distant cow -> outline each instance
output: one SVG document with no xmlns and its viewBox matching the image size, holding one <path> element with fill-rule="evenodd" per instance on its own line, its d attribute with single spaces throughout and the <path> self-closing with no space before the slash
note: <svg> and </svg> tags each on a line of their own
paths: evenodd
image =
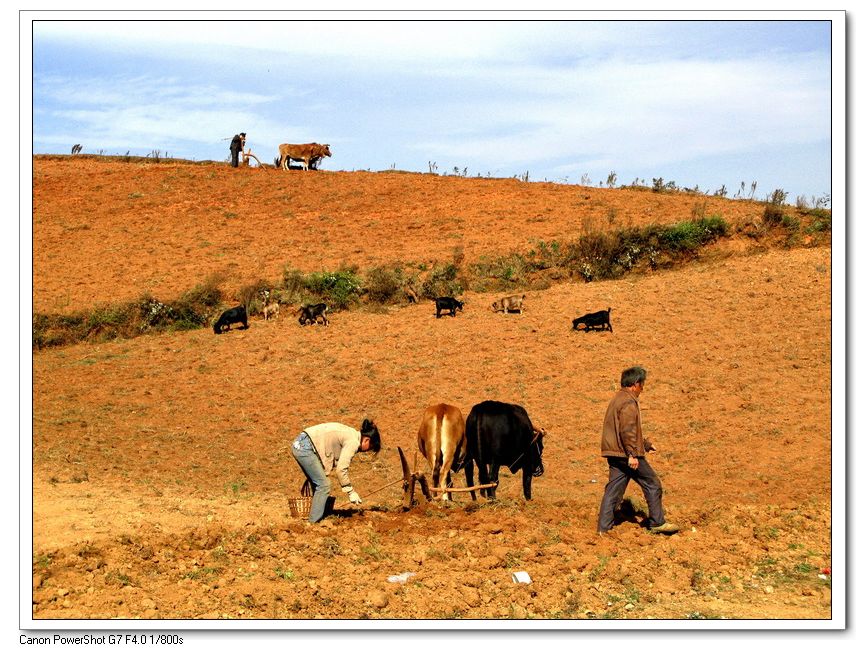
<svg viewBox="0 0 865 650">
<path fill-rule="evenodd" d="M 224 331 L 229 330 L 232 323 L 241 323 L 244 329 L 248 328 L 247 315 L 245 307 L 241 305 L 224 311 L 213 325 L 214 334 L 220 334 Z"/>
<path fill-rule="evenodd" d="M 74 144 L 71 150 L 71 155 L 75 155 L 79 154 L 82 150 L 82 145 L 80 144 Z"/>
<path fill-rule="evenodd" d="M 461 411 L 455 406 L 441 403 L 429 407 L 424 411 L 418 434 L 418 446 L 421 453 L 427 460 L 432 471 L 432 488 L 452 487 L 451 471 L 458 472 L 465 460 L 466 448 L 465 423 Z M 446 492 L 441 492 L 442 500 L 448 500 L 450 495 Z"/>
<path fill-rule="evenodd" d="M 519 296 L 515 295 L 502 298 L 492 303 L 492 310 L 495 312 L 501 312 L 506 313 L 515 311 L 521 313 L 523 308 L 523 302 L 525 298 L 525 295 Z"/>
<path fill-rule="evenodd" d="M 329 323 L 326 313 L 329 307 L 324 303 L 318 303 L 320 304 L 309 305 L 301 307 L 300 310 L 299 322 L 301 325 L 312 324 L 317 324 L 320 317 L 322 322 L 326 327 Z"/>
<path fill-rule="evenodd" d="M 607 307 L 609 309 L 586 314 L 572 321 L 573 329 L 578 330 L 580 325 L 584 325 L 584 331 L 587 332 L 591 330 L 606 330 L 613 331 L 610 320 L 610 314 L 611 308 Z"/>
<path fill-rule="evenodd" d="M 267 320 L 271 317 L 278 318 L 280 310 L 280 306 L 278 302 L 274 302 L 267 305 L 263 308 L 263 315 L 265 320 Z"/>
<path fill-rule="evenodd" d="M 500 466 L 505 466 L 514 474 L 522 469 L 523 494 L 526 500 L 531 500 L 531 478 L 541 476 L 544 471 L 542 459 L 544 430 L 535 428 L 523 406 L 494 401 L 485 401 L 472 407 L 466 422 L 467 456 L 465 470 L 467 486 L 474 486 L 473 465 L 477 463 L 480 484 L 497 483 Z M 495 499 L 496 487 L 481 489 L 489 499 Z M 472 491 L 472 500 L 477 498 Z"/>
<path fill-rule="evenodd" d="M 283 144 L 279 145 L 279 151 L 278 166 L 288 171 L 291 159 L 301 162 L 305 170 L 311 167 L 315 169 L 319 161 L 324 157 L 331 157 L 331 152 L 328 144 L 309 143 L 307 144 Z"/>
<path fill-rule="evenodd" d="M 435 299 L 436 309 L 436 318 L 440 318 L 442 312 L 450 312 L 451 317 L 455 317 L 457 308 L 462 311 L 464 303 L 452 297 L 439 297 Z"/>
</svg>

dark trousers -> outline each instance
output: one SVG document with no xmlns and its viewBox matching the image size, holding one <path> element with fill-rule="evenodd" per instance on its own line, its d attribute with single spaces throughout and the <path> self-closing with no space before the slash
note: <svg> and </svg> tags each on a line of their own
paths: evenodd
<svg viewBox="0 0 865 650">
<path fill-rule="evenodd" d="M 234 167 L 238 167 L 239 165 L 239 150 L 233 149 L 231 149 L 231 166 Z"/>
<path fill-rule="evenodd" d="M 609 479 L 605 489 L 601 504 L 598 522 L 598 532 L 606 532 L 614 526 L 614 511 L 620 505 L 629 482 L 633 479 L 642 489 L 649 511 L 649 518 L 648 523 L 651 528 L 665 524 L 665 518 L 662 502 L 662 486 L 658 476 L 645 458 L 639 458 L 639 464 L 636 470 L 629 468 L 627 458 L 608 457 L 609 471 Z"/>
</svg>

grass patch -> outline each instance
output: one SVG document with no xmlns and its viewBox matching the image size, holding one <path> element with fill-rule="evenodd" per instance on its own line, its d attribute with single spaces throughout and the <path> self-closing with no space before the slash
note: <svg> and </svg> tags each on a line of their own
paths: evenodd
<svg viewBox="0 0 865 650">
<path fill-rule="evenodd" d="M 290 569 L 283 569 L 282 567 L 278 567 L 274 570 L 277 577 L 283 580 L 290 581 L 294 580 L 295 576 L 294 571 Z"/>
<path fill-rule="evenodd" d="M 222 567 L 203 567 L 189 572 L 188 572 L 182 577 L 192 580 L 204 580 L 213 577 L 222 573 Z"/>
<path fill-rule="evenodd" d="M 195 329 L 206 326 L 215 315 L 222 301 L 222 294 L 218 286 L 219 279 L 214 276 L 181 295 L 176 301 L 162 302 L 147 294 L 136 300 L 115 305 L 98 305 L 87 311 L 58 315 L 33 313 L 32 348 L 38 349 L 87 341 L 100 343 L 109 340 L 131 338 L 147 332 L 173 331 Z"/>
</svg>

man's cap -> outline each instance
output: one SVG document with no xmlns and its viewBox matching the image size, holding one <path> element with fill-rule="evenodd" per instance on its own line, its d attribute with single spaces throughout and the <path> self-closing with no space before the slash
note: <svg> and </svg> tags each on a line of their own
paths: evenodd
<svg viewBox="0 0 865 650">
<path fill-rule="evenodd" d="M 246 133 L 245 132 L 241 132 L 240 135 L 245 137 L 246 135 Z"/>
</svg>

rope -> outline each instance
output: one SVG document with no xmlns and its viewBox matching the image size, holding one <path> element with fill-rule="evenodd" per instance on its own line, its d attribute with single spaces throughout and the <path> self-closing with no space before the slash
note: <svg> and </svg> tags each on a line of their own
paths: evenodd
<svg viewBox="0 0 865 650">
<path fill-rule="evenodd" d="M 533 444 L 535 444 L 542 433 L 540 430 L 536 430 L 534 438 L 530 442 L 528 446 L 524 452 L 519 455 L 515 461 L 508 466 L 508 468 L 513 474 L 514 472 L 513 466 L 523 457 Z"/>
</svg>

